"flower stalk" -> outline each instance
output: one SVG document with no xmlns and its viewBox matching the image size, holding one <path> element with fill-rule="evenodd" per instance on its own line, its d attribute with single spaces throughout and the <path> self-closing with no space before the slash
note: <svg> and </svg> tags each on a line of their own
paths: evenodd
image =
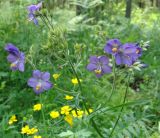
<svg viewBox="0 0 160 138">
<path fill-rule="evenodd" d="M 47 130 L 45 117 L 44 112 L 44 108 L 42 102 L 43 104 L 42 98 L 42 94 L 40 94 L 40 102 L 42 105 L 41 113 L 42 115 L 44 127 L 46 137 L 47 135 Z"/>
<path fill-rule="evenodd" d="M 109 136 L 109 138 L 111 138 L 113 133 L 115 129 L 118 124 L 120 118 L 122 114 L 122 110 L 123 111 L 126 100 L 128 92 L 129 85 L 130 79 L 130 74 L 127 74 L 128 78 L 127 80 L 125 93 L 123 101 L 122 106 L 120 110 L 120 112 L 117 119 L 111 132 Z"/>
<path fill-rule="evenodd" d="M 116 57 L 112 56 L 113 68 L 113 80 L 111 93 L 109 97 L 107 102 L 109 102 L 111 100 L 112 96 L 115 91 L 116 87 L 116 81 L 115 83 L 116 79 L 116 73 L 115 68 L 116 70 L 115 62 L 115 58 Z"/>
<path fill-rule="evenodd" d="M 82 96 L 83 96 L 82 89 L 82 87 L 81 82 L 77 73 L 74 67 L 74 66 L 71 61 L 69 55 L 68 57 L 68 53 L 66 53 L 66 56 L 68 60 L 73 72 L 75 76 L 78 81 L 78 85 Z M 94 120 L 92 119 L 94 118 L 91 118 L 91 122 L 94 128 L 99 135 L 99 136 L 103 138 L 104 137 L 98 128 Z M 83 98 L 83 103 L 84 107 L 86 110 L 88 114 L 90 114 L 89 109 L 86 104 L 86 100 L 84 99 Z M 68 52 L 68 49 L 67 50 Z"/>
</svg>

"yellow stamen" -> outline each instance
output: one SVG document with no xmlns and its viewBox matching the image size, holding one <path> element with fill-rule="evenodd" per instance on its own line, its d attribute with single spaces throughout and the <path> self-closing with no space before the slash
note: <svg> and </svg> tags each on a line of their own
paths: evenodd
<svg viewBox="0 0 160 138">
<path fill-rule="evenodd" d="M 36 90 L 40 90 L 41 86 L 39 83 L 36 87 Z"/>
<path fill-rule="evenodd" d="M 118 49 L 116 48 L 112 48 L 113 53 L 114 52 L 117 52 Z"/>
<path fill-rule="evenodd" d="M 101 70 L 95 70 L 96 75 L 97 74 L 101 74 Z"/>
<path fill-rule="evenodd" d="M 13 67 L 16 67 L 16 64 L 13 63 L 9 66 Z"/>
<path fill-rule="evenodd" d="M 136 54 L 139 54 L 140 50 L 137 49 L 136 52 Z"/>
</svg>

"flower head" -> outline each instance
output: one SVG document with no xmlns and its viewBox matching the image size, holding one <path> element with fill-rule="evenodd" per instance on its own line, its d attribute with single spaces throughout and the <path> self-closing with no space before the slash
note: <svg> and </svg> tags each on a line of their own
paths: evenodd
<svg viewBox="0 0 160 138">
<path fill-rule="evenodd" d="M 72 115 L 69 114 L 65 116 L 64 120 L 72 127 L 73 125 L 73 119 Z"/>
<path fill-rule="evenodd" d="M 54 119 L 59 117 L 60 115 L 58 111 L 51 111 L 50 115 L 52 119 L 53 118 Z"/>
<path fill-rule="evenodd" d="M 120 43 L 119 39 L 112 39 L 108 41 L 104 49 L 105 51 L 106 52 L 110 54 L 116 54 L 117 53 L 120 46 L 121 46 L 121 41 Z"/>
<path fill-rule="evenodd" d="M 41 72 L 38 70 L 34 70 L 32 76 L 28 81 L 28 85 L 33 88 L 36 94 L 42 93 L 43 91 L 51 89 L 53 85 L 49 80 L 50 78 L 50 73 L 48 72 Z"/>
<path fill-rule="evenodd" d="M 16 115 L 12 115 L 8 122 L 9 125 L 12 125 L 13 123 L 18 121 L 16 117 Z"/>
<path fill-rule="evenodd" d="M 56 81 L 60 76 L 60 74 L 53 74 L 53 77 Z"/>
<path fill-rule="evenodd" d="M 22 126 L 21 133 L 24 134 L 31 135 L 37 133 L 38 131 L 38 129 L 33 127 L 34 128 L 29 128 L 28 124 L 27 126 L 26 124 L 23 128 Z"/>
<path fill-rule="evenodd" d="M 34 134 L 38 132 L 38 129 L 36 128 L 32 128 L 28 130 L 27 133 L 29 135 L 30 135 Z"/>
<path fill-rule="evenodd" d="M 61 114 L 63 114 L 68 115 L 69 113 L 72 109 L 71 107 L 67 105 L 68 106 L 65 106 L 61 107 Z"/>
<path fill-rule="evenodd" d="M 24 125 L 26 126 L 22 127 L 21 132 L 23 134 L 27 134 L 29 130 L 29 126 L 28 125 Z"/>
<path fill-rule="evenodd" d="M 33 138 L 42 138 L 42 136 L 35 135 Z"/>
<path fill-rule="evenodd" d="M 109 40 L 104 48 L 104 51 L 107 53 L 112 54 L 115 58 L 117 66 L 118 65 L 124 64 L 125 65 L 131 66 L 142 54 L 142 50 L 138 45 L 131 43 L 127 43 L 123 45 L 122 45 L 118 39 L 113 39 Z"/>
<path fill-rule="evenodd" d="M 37 104 L 33 106 L 33 110 L 36 111 L 40 111 L 42 107 L 42 104 Z"/>
<path fill-rule="evenodd" d="M 89 111 L 89 113 L 90 115 L 93 111 L 94 110 L 90 108 L 89 108 L 87 112 L 86 110 L 85 113 L 87 115 L 88 115 L 88 111 Z"/>
<path fill-rule="evenodd" d="M 68 95 L 66 95 L 65 98 L 67 100 L 71 100 L 75 97 Z"/>
<path fill-rule="evenodd" d="M 138 59 L 138 57 L 142 56 L 141 55 L 141 48 L 132 43 L 127 43 L 123 45 L 119 48 L 119 51 L 118 52 L 115 56 L 117 66 L 118 65 L 124 64 L 130 66 Z"/>
<path fill-rule="evenodd" d="M 31 5 L 27 7 L 29 13 L 28 14 L 29 21 L 33 21 L 34 23 L 34 24 L 38 25 L 38 20 L 36 18 L 36 12 L 40 10 L 42 6 L 42 2 L 41 2 L 36 5 Z"/>
<path fill-rule="evenodd" d="M 90 108 L 89 111 L 89 113 L 92 113 L 93 111 L 94 110 Z"/>
<path fill-rule="evenodd" d="M 72 113 L 73 117 L 75 117 L 82 118 L 84 114 L 84 111 L 77 109 L 79 110 L 73 110 Z"/>
<path fill-rule="evenodd" d="M 98 78 L 99 78 L 103 75 L 107 73 L 110 73 L 111 71 L 111 67 L 107 64 L 109 64 L 109 59 L 105 56 L 98 56 L 100 57 L 95 56 L 91 56 L 90 58 L 90 62 L 87 66 L 87 68 L 89 71 L 93 71 Z"/>
<path fill-rule="evenodd" d="M 136 52 L 136 53 L 138 57 L 142 56 L 142 48 L 138 45 L 140 44 L 136 44 L 136 49 L 137 47 Z"/>
<path fill-rule="evenodd" d="M 77 78 L 73 78 L 71 81 L 74 85 L 78 84 L 78 82 Z M 80 83 L 82 81 L 80 78 Z"/>
<path fill-rule="evenodd" d="M 24 67 L 25 57 L 24 53 L 19 51 L 19 49 L 15 46 L 12 44 L 10 43 L 6 45 L 5 48 L 5 49 L 9 54 L 7 58 L 7 60 L 12 64 L 10 66 L 11 70 L 16 71 L 14 70 L 18 70 L 22 72 L 24 71 Z"/>
</svg>

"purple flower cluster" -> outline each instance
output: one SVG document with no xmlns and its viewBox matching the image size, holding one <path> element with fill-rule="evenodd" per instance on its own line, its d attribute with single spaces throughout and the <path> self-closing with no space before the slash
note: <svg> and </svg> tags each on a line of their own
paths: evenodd
<svg viewBox="0 0 160 138">
<path fill-rule="evenodd" d="M 139 45 L 132 43 L 121 44 L 120 40 L 118 39 L 112 39 L 110 40 L 109 40 L 104 48 L 104 51 L 109 54 L 113 55 L 115 57 L 115 61 L 117 65 L 126 65 L 131 66 L 142 54 L 142 50 L 139 46 Z M 53 84 L 49 81 L 50 79 L 50 73 L 48 72 L 42 72 L 38 70 L 34 70 L 32 76 L 28 81 L 28 85 L 33 88 L 36 94 L 39 94 L 52 88 Z M 97 78 L 99 78 L 103 76 L 103 75 L 107 73 L 111 73 L 112 69 L 109 65 L 109 58 L 103 55 L 104 56 L 91 56 L 90 58 L 90 62 L 87 66 L 87 70 L 94 72 Z M 12 44 L 7 44 L 5 48 L 5 49 L 9 54 L 7 58 L 8 60 L 11 64 L 11 66 L 10 66 L 13 71 L 18 70 L 22 72 L 24 71 L 25 56 L 23 52 L 19 51 L 19 49 Z M 27 7 L 28 11 L 28 16 L 29 20 L 34 22 L 34 24 L 38 25 L 38 20 L 36 19 L 36 15 L 39 10 L 40 12 L 40 10 L 42 6 L 42 2 L 41 2 L 36 5 L 31 5 Z"/>
<path fill-rule="evenodd" d="M 18 70 L 22 72 L 24 71 L 24 66 L 25 58 L 25 54 L 23 52 L 19 51 L 19 49 L 12 44 L 10 43 L 6 45 L 5 49 L 9 54 L 7 57 L 8 61 L 11 63 L 10 67 L 13 71 Z"/>
<path fill-rule="evenodd" d="M 130 66 L 137 61 L 137 60 L 142 54 L 142 50 L 139 46 L 139 45 L 132 43 L 127 43 L 122 45 L 119 39 L 112 39 L 110 40 L 109 40 L 104 48 L 104 51 L 109 54 L 113 55 L 115 57 L 115 61 L 117 65 L 126 65 Z M 98 78 L 99 78 L 105 74 L 111 72 L 111 67 L 107 64 L 109 64 L 109 59 L 105 56 L 98 56 L 100 57 L 95 56 L 91 56 L 90 58 L 90 62 L 87 66 L 87 68 L 89 71 L 93 71 Z"/>
<path fill-rule="evenodd" d="M 43 93 L 41 92 L 46 91 L 52 88 L 53 84 L 49 81 L 50 77 L 50 73 L 48 72 L 41 72 L 38 70 L 34 70 L 33 73 L 32 77 L 28 80 L 28 84 L 31 88 L 32 87 L 36 94 Z M 11 70 L 15 71 L 18 70 L 23 72 L 24 70 L 25 56 L 23 52 L 20 52 L 18 48 L 12 44 L 7 44 L 5 48 L 5 50 L 10 54 L 7 57 L 7 59 L 10 63 L 11 61 Z"/>
<path fill-rule="evenodd" d="M 28 14 L 29 21 L 33 21 L 35 25 L 38 25 L 38 20 L 36 18 L 36 12 L 40 10 L 42 6 L 42 2 L 41 2 L 36 5 L 31 5 L 27 7 L 29 13 Z"/>
<path fill-rule="evenodd" d="M 112 54 L 115 58 L 117 66 L 118 65 L 126 65 L 131 66 L 142 54 L 142 50 L 137 44 L 131 43 L 127 43 L 122 45 L 120 41 L 117 39 L 112 39 L 110 40 L 109 40 L 104 48 L 104 51 L 109 54 Z"/>
</svg>

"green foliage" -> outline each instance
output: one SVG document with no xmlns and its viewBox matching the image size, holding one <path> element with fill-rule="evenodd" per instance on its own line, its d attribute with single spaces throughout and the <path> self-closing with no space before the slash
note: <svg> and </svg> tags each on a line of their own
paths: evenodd
<svg viewBox="0 0 160 138">
<path fill-rule="evenodd" d="M 51 12 L 49 19 L 53 24 L 53 29 L 48 30 L 38 16 L 39 26 L 36 26 L 27 20 L 27 13 L 26 6 L 38 2 L 32 0 L 22 1 L 24 0 L 8 1 L 0 1 L 0 49 L 1 55 L 0 59 L 1 63 L 0 70 L 0 124 L 1 128 L 0 133 L 1 138 L 11 138 L 15 137 L 19 138 L 23 137 L 20 133 L 22 127 L 26 124 L 39 127 L 39 134 L 46 138 L 60 137 L 65 138 L 97 138 L 98 134 L 94 130 L 90 121 L 94 119 L 98 127 L 106 138 L 110 135 L 120 111 L 126 87 L 125 82 L 126 75 L 124 70 L 117 72 L 116 85 L 116 89 L 110 102 L 106 102 L 112 90 L 113 74 L 107 75 L 98 80 L 93 74 L 86 71 L 86 66 L 90 55 L 100 55 L 104 54 L 103 49 L 107 39 L 114 38 L 119 38 L 124 42 L 132 42 L 143 43 L 145 46 L 149 40 L 151 48 L 143 53 L 142 60 L 149 66 L 141 71 L 136 66 L 129 85 L 129 92 L 127 96 L 127 102 L 122 113 L 119 121 L 112 136 L 116 138 L 122 138 L 127 137 L 132 138 L 159 138 L 160 104 L 160 80 L 160 68 L 159 64 L 160 54 L 160 50 L 159 46 L 160 40 L 160 20 L 159 11 L 153 8 L 139 9 L 134 2 L 131 20 L 124 18 L 125 3 L 121 1 L 116 4 L 116 0 L 111 1 L 101 0 L 86 0 L 78 1 L 72 0 L 64 4 L 65 9 L 59 9 L 64 6 L 59 6 L 64 1 L 50 1 L 51 5 L 49 4 L 49 0 L 46 0 L 45 6 L 49 9 L 48 16 Z M 40 112 L 33 112 L 33 105 L 39 103 L 39 99 L 27 85 L 28 78 L 31 77 L 31 71 L 36 68 L 44 71 L 48 71 L 52 74 L 57 73 L 61 74 L 60 78 L 55 81 L 52 77 L 51 80 L 55 84 L 54 88 L 42 96 L 44 107 L 46 122 L 49 132 L 46 136 L 42 119 Z M 86 103 L 88 107 L 93 108 L 93 113 L 80 119 L 75 119 L 73 127 L 70 127 L 64 120 L 62 115 L 60 121 L 52 120 L 49 115 L 51 110 L 56 110 L 60 111 L 61 106 L 68 104 L 74 108 L 84 109 L 83 104 L 83 99 L 87 99 Z M 4 50 L 5 45 L 10 42 L 15 44 L 21 50 L 25 52 L 27 60 L 26 62 L 25 73 L 15 72 L 11 72 L 6 58 L 7 54 Z M 71 79 L 76 77 L 73 71 L 69 66 L 69 63 L 66 58 L 64 51 L 68 53 L 75 69 L 82 80 L 83 95 L 80 94 L 79 88 L 71 83 Z M 8 120 L 15 113 L 18 118 L 18 122 L 13 125 L 8 125 Z M 74 96 L 74 101 L 66 101 L 64 98 L 67 93 Z M 81 15 L 77 16 L 75 11 L 76 5 L 81 6 L 82 10 Z"/>
<path fill-rule="evenodd" d="M 62 138 L 77 138 L 81 137 L 86 138 L 90 137 L 92 133 L 84 129 L 79 131 L 78 131 L 75 133 L 71 132 L 73 131 L 68 130 L 67 132 L 62 132 L 61 134 L 57 135 Z"/>
</svg>

